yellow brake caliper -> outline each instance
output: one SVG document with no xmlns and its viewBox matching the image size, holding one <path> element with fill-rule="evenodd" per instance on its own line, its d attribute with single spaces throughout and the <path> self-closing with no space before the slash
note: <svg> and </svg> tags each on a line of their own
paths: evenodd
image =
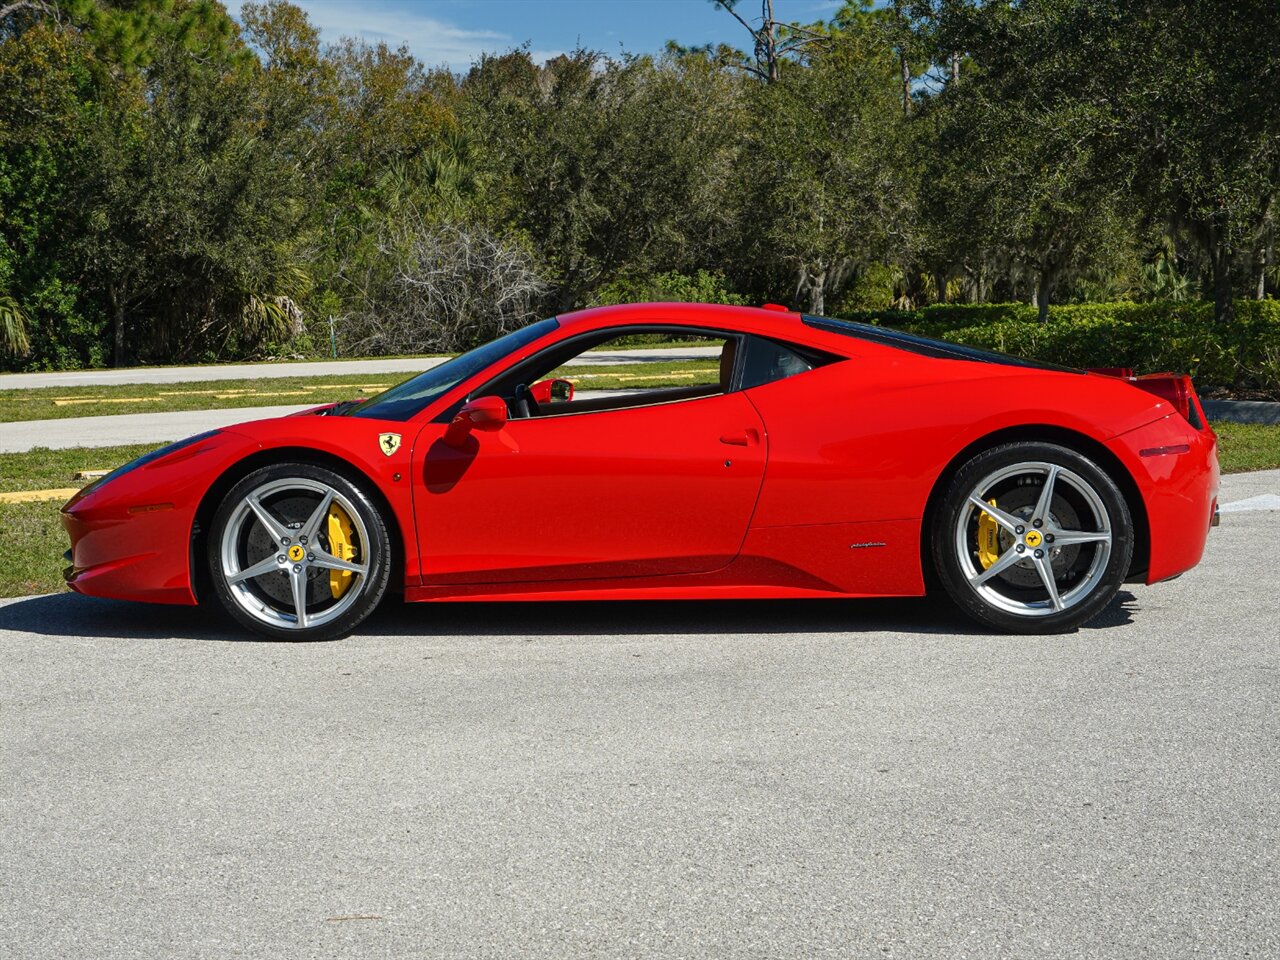
<svg viewBox="0 0 1280 960">
<path fill-rule="evenodd" d="M 1000 556 L 999 533 L 999 525 L 993 516 L 984 511 L 979 515 L 977 536 L 978 542 L 978 557 L 983 569 L 989 569 Z M 993 507 L 998 505 L 994 498 L 987 501 Z"/>
<path fill-rule="evenodd" d="M 352 541 L 353 526 L 349 516 L 336 502 L 331 504 L 328 515 L 328 529 L 329 553 L 336 558 L 347 561 L 353 561 L 357 549 Z M 349 571 L 330 570 L 330 587 L 332 595 L 335 599 L 341 597 L 352 584 L 353 574 Z"/>
</svg>

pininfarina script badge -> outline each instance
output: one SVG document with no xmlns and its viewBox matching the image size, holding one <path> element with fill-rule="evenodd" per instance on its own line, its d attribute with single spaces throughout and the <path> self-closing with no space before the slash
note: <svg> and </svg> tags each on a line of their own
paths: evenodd
<svg viewBox="0 0 1280 960">
<path fill-rule="evenodd" d="M 401 435 L 397 433 L 381 433 L 378 438 L 379 446 L 384 455 L 390 457 L 397 451 L 401 443 Z"/>
</svg>

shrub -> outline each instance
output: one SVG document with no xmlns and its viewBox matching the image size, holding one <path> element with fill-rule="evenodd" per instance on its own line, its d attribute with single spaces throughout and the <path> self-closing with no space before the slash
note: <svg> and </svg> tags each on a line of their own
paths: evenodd
<svg viewBox="0 0 1280 960">
<path fill-rule="evenodd" d="M 590 299 L 590 306 L 598 306 L 642 302 L 684 302 L 746 305 L 747 299 L 729 288 L 723 275 L 702 270 L 690 275 L 672 272 L 639 278 L 620 279 L 600 286 Z"/>
<path fill-rule="evenodd" d="M 516 241 L 483 228 L 431 223 L 420 217 L 404 217 L 386 229 L 380 243 L 381 260 L 373 264 L 358 288 L 361 292 L 354 309 L 339 324 L 340 350 L 357 355 L 379 355 L 466 350 L 536 320 L 535 308 L 546 289 L 533 255 Z"/>
<path fill-rule="evenodd" d="M 1235 323 L 1223 326 L 1214 323 L 1211 303 L 1194 301 L 1177 302 L 1080 304 L 1051 307 L 1048 322 L 1038 323 L 1035 307 L 1023 304 L 939 305 L 912 311 L 879 311 L 844 314 L 849 319 L 891 326 L 928 336 L 1033 359 L 1080 367 L 1125 366 L 1140 372 L 1172 371 L 1192 374 L 1200 390 L 1220 389 L 1280 391 L 1280 300 L 1237 301 Z"/>
</svg>

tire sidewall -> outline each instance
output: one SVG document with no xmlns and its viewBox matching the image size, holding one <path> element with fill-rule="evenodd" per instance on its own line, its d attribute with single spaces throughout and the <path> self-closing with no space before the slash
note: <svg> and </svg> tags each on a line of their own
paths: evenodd
<svg viewBox="0 0 1280 960">
<path fill-rule="evenodd" d="M 1134 547 L 1134 528 L 1127 500 L 1111 476 L 1087 456 L 1067 447 L 1047 442 L 1024 441 L 1004 444 L 975 455 L 958 470 L 948 484 L 929 533 L 935 568 L 950 598 L 970 617 L 997 630 L 1016 633 L 1051 633 L 1072 631 L 1090 620 L 1109 605 L 1128 574 Z M 969 583 L 956 555 L 954 532 L 971 490 L 986 475 L 1007 466 L 1034 461 L 1048 462 L 1072 470 L 1093 487 L 1109 514 L 1112 537 L 1111 553 L 1102 579 L 1082 602 L 1067 610 L 1045 616 L 1022 616 L 990 606 Z"/>
<path fill-rule="evenodd" d="M 241 625 L 256 633 L 275 639 L 294 641 L 317 641 L 337 639 L 347 635 L 374 611 L 386 593 L 389 580 L 391 545 L 385 518 L 358 483 L 341 473 L 320 465 L 302 462 L 280 462 L 257 469 L 240 480 L 228 491 L 215 513 L 206 545 L 206 564 L 214 590 L 224 610 Z M 357 588 L 363 592 L 351 607 L 334 620 L 319 626 L 296 630 L 274 626 L 254 617 L 242 608 L 233 595 L 221 565 L 221 542 L 228 522 L 235 508 L 249 492 L 270 481 L 282 479 L 308 479 L 326 484 L 341 492 L 360 514 L 370 541 L 367 547 L 369 572 Z"/>
</svg>

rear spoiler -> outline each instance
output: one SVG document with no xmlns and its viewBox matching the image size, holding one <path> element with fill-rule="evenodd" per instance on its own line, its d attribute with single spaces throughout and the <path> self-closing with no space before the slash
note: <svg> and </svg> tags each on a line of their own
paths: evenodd
<svg viewBox="0 0 1280 960">
<path fill-rule="evenodd" d="M 1089 373 L 1122 379 L 1169 402 L 1196 430 L 1205 429 L 1205 421 L 1190 376 L 1165 372 L 1135 376 L 1133 369 L 1121 367 L 1105 368 L 1087 368 Z"/>
</svg>

